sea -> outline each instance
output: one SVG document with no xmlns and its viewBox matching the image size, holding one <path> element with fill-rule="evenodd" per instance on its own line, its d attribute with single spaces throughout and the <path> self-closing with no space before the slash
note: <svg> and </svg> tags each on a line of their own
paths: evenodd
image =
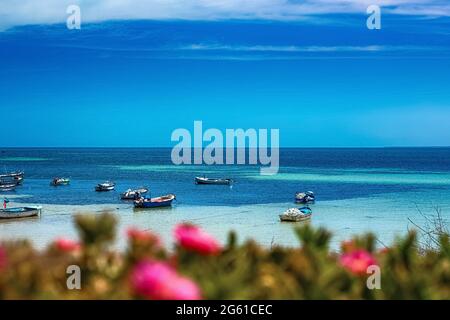
<svg viewBox="0 0 450 320">
<path fill-rule="evenodd" d="M 126 246 L 125 229 L 134 226 L 157 233 L 169 246 L 173 245 L 172 229 L 179 223 L 186 222 L 196 223 L 224 243 L 230 231 L 235 230 L 241 242 L 252 239 L 265 246 L 299 246 L 294 229 L 303 223 L 281 223 L 278 215 L 290 208 L 300 207 L 293 202 L 296 191 L 314 191 L 317 203 L 310 205 L 313 214 L 310 225 L 329 229 L 333 233 L 332 248 L 338 248 L 341 241 L 365 232 L 375 233 L 380 246 L 387 246 L 419 225 L 426 227 L 439 211 L 445 225 L 450 225 L 450 148 L 431 148 L 281 148 L 280 153 L 280 167 L 277 175 L 261 175 L 259 165 L 174 165 L 171 160 L 171 148 L 0 148 L 0 173 L 22 170 L 26 173 L 24 183 L 14 191 L 1 193 L 0 197 L 9 200 L 8 206 L 42 205 L 42 217 L 0 221 L 0 240 L 27 238 L 40 249 L 59 236 L 77 238 L 77 233 L 73 225 L 73 215 L 81 213 L 97 214 L 106 210 L 116 215 L 119 224 L 116 245 L 120 248 Z M 149 187 L 151 197 L 172 193 L 178 197 L 172 208 L 144 210 L 134 210 L 133 203 L 120 200 L 120 192 L 143 186 Z M 193 180 L 197 176 L 234 179 L 232 186 L 196 185 Z M 98 193 L 94 191 L 95 185 L 108 180 L 116 182 L 116 191 Z M 67 177 L 72 180 L 69 186 L 52 187 L 50 183 L 53 177 Z"/>
</svg>

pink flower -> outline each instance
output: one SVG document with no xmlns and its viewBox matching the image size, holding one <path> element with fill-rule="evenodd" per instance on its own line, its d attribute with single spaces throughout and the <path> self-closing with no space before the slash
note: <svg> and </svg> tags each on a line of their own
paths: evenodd
<svg viewBox="0 0 450 320">
<path fill-rule="evenodd" d="M 7 255 L 5 249 L 3 249 L 0 245 L 0 271 L 4 268 L 6 267 L 7 263 Z"/>
<path fill-rule="evenodd" d="M 66 238 L 59 238 L 54 241 L 54 243 L 55 247 L 59 250 L 65 252 L 73 252 L 77 251 L 81 249 L 81 245 L 77 242 Z"/>
<path fill-rule="evenodd" d="M 135 293 L 148 299 L 161 300 L 196 300 L 201 299 L 200 289 L 198 287 L 194 282 L 187 278 L 181 276 L 170 266 L 166 263 L 148 260 L 144 260 L 137 264 L 133 269 L 131 273 L 131 285 Z"/>
<path fill-rule="evenodd" d="M 366 274 L 368 266 L 375 265 L 377 264 L 377 262 L 373 255 L 368 252 L 364 250 L 356 250 L 349 253 L 346 253 L 341 256 L 340 261 L 341 265 L 351 272 L 355 274 L 360 275 Z"/>
<path fill-rule="evenodd" d="M 148 231 L 137 229 L 139 228 L 132 227 L 127 230 L 127 236 L 129 240 L 139 242 L 151 242 L 159 246 L 161 245 L 161 243 L 160 238 L 156 235 Z"/>
<path fill-rule="evenodd" d="M 212 255 L 217 254 L 221 251 L 221 247 L 217 241 L 210 235 L 199 228 L 199 227 L 187 224 L 183 224 L 177 226 L 174 231 L 175 238 L 178 244 L 185 249 L 197 252 L 204 255 Z"/>
</svg>

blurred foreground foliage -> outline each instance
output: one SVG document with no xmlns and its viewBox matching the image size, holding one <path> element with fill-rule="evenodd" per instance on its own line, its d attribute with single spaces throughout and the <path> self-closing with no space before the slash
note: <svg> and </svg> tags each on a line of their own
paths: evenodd
<svg viewBox="0 0 450 320">
<path fill-rule="evenodd" d="M 415 233 L 411 232 L 403 238 L 399 238 L 391 247 L 378 250 L 375 246 L 375 237 L 369 233 L 343 243 L 341 252 L 332 252 L 328 246 L 332 234 L 323 229 L 314 229 L 308 225 L 294 228 L 300 245 L 296 248 L 273 246 L 269 249 L 251 241 L 238 245 L 235 233 L 230 233 L 227 243 L 216 254 L 203 254 L 187 249 L 179 244 L 171 251 L 163 247 L 158 237 L 149 232 L 134 230 L 128 233 L 128 245 L 125 251 L 117 251 L 110 248 L 115 237 L 116 221 L 114 215 L 105 213 L 98 215 L 77 215 L 75 221 L 79 234 L 80 243 L 59 239 L 44 250 L 35 250 L 29 241 L 9 241 L 0 243 L 0 299 L 119 299 L 188 297 L 193 285 L 198 287 L 200 298 L 207 299 L 450 299 L 450 246 L 448 234 L 438 238 L 439 246 L 420 251 Z M 160 261 L 174 269 L 178 276 L 158 279 L 163 273 L 150 274 L 146 271 L 134 275 L 134 280 L 130 280 L 133 269 L 141 261 Z M 379 265 L 381 273 L 381 288 L 370 290 L 367 286 L 368 272 L 359 272 L 367 267 L 366 263 Z M 78 265 L 81 271 L 81 290 L 71 290 L 67 289 L 67 280 L 70 275 L 66 272 L 69 265 Z M 165 287 L 172 279 L 190 281 L 182 295 L 173 295 L 173 290 L 184 290 L 174 284 L 171 289 Z M 163 290 L 165 295 L 154 294 L 155 290 Z M 144 287 L 146 291 L 135 289 Z"/>
</svg>

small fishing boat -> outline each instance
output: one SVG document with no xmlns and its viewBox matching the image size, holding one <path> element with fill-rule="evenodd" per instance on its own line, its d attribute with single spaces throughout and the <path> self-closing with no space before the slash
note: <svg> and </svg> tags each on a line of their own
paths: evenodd
<svg viewBox="0 0 450 320">
<path fill-rule="evenodd" d="M 134 200 L 134 206 L 137 208 L 149 208 L 164 207 L 171 206 L 172 202 L 177 198 L 174 194 L 169 194 L 164 196 L 153 198 L 145 198 L 143 197 L 138 200 Z"/>
<path fill-rule="evenodd" d="M 14 207 L 16 208 L 0 209 L 0 219 L 6 219 L 23 218 L 28 217 L 39 216 L 41 213 L 42 208 L 40 207 Z"/>
<path fill-rule="evenodd" d="M 14 182 L 14 183 L 18 185 L 22 183 L 24 178 L 24 172 L 22 171 L 16 171 L 18 172 L 13 172 L 4 174 L 0 174 L 0 180 L 4 181 L 5 180 L 10 180 Z"/>
<path fill-rule="evenodd" d="M 285 211 L 283 214 L 279 215 L 279 217 L 281 221 L 290 222 L 296 222 L 308 220 L 311 218 L 312 214 L 312 210 L 308 207 L 303 207 L 298 209 L 296 208 L 291 208 Z"/>
<path fill-rule="evenodd" d="M 310 203 L 314 203 L 315 201 L 315 196 L 313 192 L 311 191 L 307 191 L 305 192 L 297 192 L 295 196 L 295 202 L 298 203 L 304 203 L 302 204 Z"/>
<path fill-rule="evenodd" d="M 226 179 L 215 178 L 197 177 L 195 178 L 195 182 L 196 184 L 215 185 L 230 185 L 233 181 L 232 179 L 224 178 Z"/>
<path fill-rule="evenodd" d="M 68 178 L 54 178 L 50 183 L 50 185 L 55 186 L 69 185 L 70 183 L 70 179 Z"/>
<path fill-rule="evenodd" d="M 107 191 L 111 191 L 115 189 L 115 183 L 113 182 L 107 181 L 103 183 L 99 183 L 95 188 L 95 191 L 100 192 Z"/>
<path fill-rule="evenodd" d="M 132 190 L 133 189 L 129 189 L 122 193 L 121 194 L 121 199 L 124 200 L 137 200 L 141 198 L 143 194 L 146 194 L 149 190 L 148 188 L 144 187 L 141 188 Z"/>
<path fill-rule="evenodd" d="M 0 192 L 4 192 L 11 191 L 15 190 L 15 189 L 17 185 L 14 183 L 12 183 L 0 182 Z"/>
</svg>

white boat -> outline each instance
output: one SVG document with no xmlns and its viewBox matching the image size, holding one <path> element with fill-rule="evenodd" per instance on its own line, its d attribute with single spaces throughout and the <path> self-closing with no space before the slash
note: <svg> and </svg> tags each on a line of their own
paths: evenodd
<svg viewBox="0 0 450 320">
<path fill-rule="evenodd" d="M 50 183 L 50 185 L 55 186 L 69 185 L 70 183 L 70 179 L 68 178 L 54 178 Z"/>
<path fill-rule="evenodd" d="M 42 207 L 38 206 L 40 207 L 17 207 L 5 209 L 0 209 L 0 219 L 6 219 L 23 218 L 28 217 L 39 216 L 41 213 Z"/>
<path fill-rule="evenodd" d="M 148 188 L 144 187 L 141 188 L 132 190 L 133 189 L 129 189 L 122 193 L 121 194 L 121 199 L 124 200 L 136 200 L 140 198 L 141 198 L 142 195 L 146 194 L 149 190 Z"/>
<path fill-rule="evenodd" d="M 107 181 L 108 182 L 101 183 L 96 186 L 95 189 L 98 192 L 107 191 L 111 191 L 115 189 L 115 184 L 116 183 Z"/>
<path fill-rule="evenodd" d="M 13 172 L 4 174 L 0 174 L 0 181 L 11 181 L 17 185 L 22 184 L 24 177 L 24 172 L 22 171 L 16 171 L 18 172 Z"/>
<path fill-rule="evenodd" d="M 283 214 L 279 215 L 279 217 L 281 221 L 292 222 L 296 222 L 308 220 L 311 218 L 312 214 L 312 210 L 308 207 L 303 207 L 299 209 L 295 208 L 291 208 L 285 211 Z"/>
</svg>

